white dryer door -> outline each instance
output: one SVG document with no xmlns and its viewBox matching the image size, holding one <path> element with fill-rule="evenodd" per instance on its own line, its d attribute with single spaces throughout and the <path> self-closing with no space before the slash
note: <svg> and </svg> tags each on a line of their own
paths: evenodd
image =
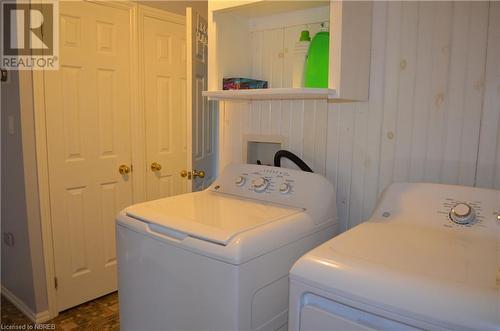
<svg viewBox="0 0 500 331">
<path fill-rule="evenodd" d="M 300 331 L 307 331 L 341 330 L 346 331 L 369 331 L 373 330 L 396 331 L 417 331 L 418 329 L 408 325 L 342 304 L 338 302 L 321 297 L 309 293 L 304 296 L 305 305 L 301 308 L 300 317 Z"/>
</svg>

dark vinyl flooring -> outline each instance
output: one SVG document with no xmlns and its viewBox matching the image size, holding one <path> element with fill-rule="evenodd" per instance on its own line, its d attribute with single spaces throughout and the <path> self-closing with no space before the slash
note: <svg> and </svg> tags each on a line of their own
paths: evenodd
<svg viewBox="0 0 500 331">
<path fill-rule="evenodd" d="M 119 318 L 118 295 L 116 292 L 110 294 L 59 313 L 58 317 L 44 323 L 37 328 L 34 328 L 34 323 L 32 322 L 8 300 L 3 295 L 1 298 L 1 320 L 0 330 L 27 330 L 31 329 L 48 330 L 59 330 L 63 331 L 74 330 L 119 330 Z"/>
</svg>

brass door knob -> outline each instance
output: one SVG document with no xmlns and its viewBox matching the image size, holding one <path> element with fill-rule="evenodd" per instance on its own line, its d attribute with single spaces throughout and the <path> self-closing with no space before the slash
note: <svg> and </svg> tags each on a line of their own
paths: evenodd
<svg viewBox="0 0 500 331">
<path fill-rule="evenodd" d="M 188 180 L 191 180 L 191 172 L 186 170 L 182 170 L 180 173 L 180 176 L 184 178 L 187 177 Z"/>
<path fill-rule="evenodd" d="M 193 170 L 192 174 L 194 178 L 195 177 L 204 178 L 205 176 L 205 171 L 203 170 Z"/>
<path fill-rule="evenodd" d="M 160 171 L 162 168 L 161 164 L 157 163 L 158 162 L 153 162 L 150 167 L 151 167 L 151 170 L 155 172 L 156 171 Z"/>
<path fill-rule="evenodd" d="M 120 165 L 118 170 L 121 175 L 126 175 L 130 173 L 131 169 L 130 167 L 124 164 L 123 164 L 121 165 Z"/>
</svg>

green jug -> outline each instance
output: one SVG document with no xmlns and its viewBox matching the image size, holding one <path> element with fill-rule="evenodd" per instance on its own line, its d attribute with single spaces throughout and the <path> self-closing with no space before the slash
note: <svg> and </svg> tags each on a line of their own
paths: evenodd
<svg viewBox="0 0 500 331">
<path fill-rule="evenodd" d="M 316 34 L 312 40 L 307 57 L 305 75 L 305 87 L 316 88 L 328 88 L 329 56 L 329 32 L 327 32 L 325 27 L 323 26 L 322 30 Z"/>
</svg>

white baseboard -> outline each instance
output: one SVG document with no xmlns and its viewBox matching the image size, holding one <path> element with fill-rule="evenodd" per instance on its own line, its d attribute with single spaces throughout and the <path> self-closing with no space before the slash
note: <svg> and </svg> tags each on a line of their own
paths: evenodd
<svg viewBox="0 0 500 331">
<path fill-rule="evenodd" d="M 9 301 L 34 323 L 42 323 L 47 321 L 51 319 L 51 317 L 48 310 L 43 311 L 38 313 L 35 313 L 21 300 L 9 290 L 2 285 L 1 288 L 1 294 L 5 296 Z"/>
</svg>

